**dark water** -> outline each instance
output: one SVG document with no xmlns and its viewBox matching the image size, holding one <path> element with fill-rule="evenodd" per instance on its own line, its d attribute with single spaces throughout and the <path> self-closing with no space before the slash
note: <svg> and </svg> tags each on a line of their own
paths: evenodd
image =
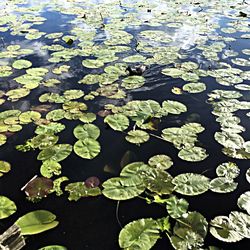
<svg viewBox="0 0 250 250">
<path fill-rule="evenodd" d="M 101 154 L 91 161 L 82 159 L 73 154 L 62 162 L 62 173 L 69 178 L 71 182 L 84 180 L 90 176 L 97 176 L 102 181 L 119 174 L 121 159 L 127 150 L 134 152 L 138 161 L 146 161 L 155 154 L 168 154 L 174 161 L 174 165 L 169 171 L 173 176 L 185 172 L 205 173 L 207 177 L 214 178 L 216 165 L 230 160 L 238 164 L 241 169 L 241 175 L 237 178 L 238 186 L 236 191 L 226 194 L 217 194 L 210 191 L 205 194 L 193 197 L 185 197 L 190 203 L 189 211 L 198 211 L 204 215 L 208 221 L 219 215 L 228 215 L 232 210 L 237 210 L 237 198 L 250 187 L 244 176 L 246 171 L 249 167 L 249 161 L 232 159 L 221 153 L 222 148 L 214 139 L 213 134 L 220 129 L 219 124 L 215 122 L 216 117 L 211 114 L 212 106 L 206 103 L 208 93 L 215 89 L 231 89 L 218 84 L 210 78 L 201 78 L 202 82 L 206 83 L 207 91 L 197 95 L 185 94 L 178 97 L 171 92 L 172 86 L 181 87 L 185 81 L 178 79 L 170 79 L 160 73 L 162 66 L 151 65 L 145 76 L 147 82 L 142 88 L 126 92 L 129 99 L 142 100 L 153 99 L 160 103 L 167 99 L 180 101 L 188 107 L 188 112 L 177 116 L 170 115 L 163 119 L 160 125 L 158 135 L 163 128 L 182 125 L 194 114 L 198 114 L 195 121 L 200 123 L 207 129 L 199 136 L 199 140 L 210 156 L 202 162 L 192 163 L 181 160 L 177 157 L 178 151 L 171 144 L 152 137 L 149 143 L 143 144 L 139 147 L 128 143 L 122 134 L 106 128 L 101 117 L 94 122 L 102 131 L 99 140 L 102 147 Z M 15 202 L 18 208 L 17 212 L 8 219 L 0 220 L 0 232 L 4 231 L 23 214 L 36 209 L 46 209 L 56 214 L 60 225 L 52 230 L 38 235 L 26 237 L 27 250 L 35 250 L 43 246 L 55 244 L 66 246 L 70 250 L 88 249 L 93 250 L 119 250 L 118 239 L 120 228 L 116 218 L 117 203 L 104 197 L 84 198 L 76 202 L 68 202 L 66 193 L 59 198 L 52 194 L 38 203 L 32 203 L 26 200 L 24 192 L 20 191 L 21 187 L 35 175 L 39 173 L 40 162 L 36 160 L 37 152 L 22 153 L 14 149 L 16 145 L 21 144 L 27 139 L 33 137 L 35 125 L 24 126 L 23 130 L 9 138 L 7 143 L 1 147 L 0 159 L 10 162 L 13 169 L 0 180 L 0 194 L 8 197 Z M 120 221 L 123 226 L 135 219 L 149 217 L 158 218 L 166 215 L 165 208 L 158 205 L 149 205 L 139 199 L 120 202 L 118 212 Z M 48 19 L 43 24 L 36 27 L 47 33 L 56 32 L 63 32 L 67 35 L 73 26 L 69 23 L 75 15 L 66 15 L 48 8 L 40 14 Z M 82 57 L 77 57 L 69 62 L 73 69 L 71 76 L 63 79 L 57 90 L 61 91 L 72 88 L 86 90 L 96 87 L 77 84 L 78 80 L 88 73 L 81 66 Z M 49 90 L 41 87 L 33 91 L 29 96 L 15 103 L 6 103 L 0 107 L 1 111 L 13 108 L 23 107 L 28 109 L 33 105 L 39 104 L 38 97 Z M 213 245 L 230 250 L 249 250 L 249 241 L 243 240 L 237 243 L 227 244 L 217 240 L 209 234 L 206 240 L 206 245 Z M 67 129 L 60 133 L 59 143 L 68 143 L 72 145 L 75 141 L 72 130 L 80 121 L 68 121 L 62 120 Z M 27 47 L 39 45 L 32 42 L 25 42 L 23 37 L 10 35 L 8 31 L 1 34 L 6 44 L 17 43 L 24 43 Z M 90 111 L 95 113 L 102 108 L 104 104 L 109 103 L 106 97 L 98 97 L 93 101 L 86 101 Z M 51 65 L 38 53 L 24 58 L 32 61 L 34 67 Z M 238 40 L 230 43 L 233 50 L 239 52 L 245 48 L 249 48 L 249 40 Z M 153 248 L 157 250 L 173 249 L 166 237 L 162 237 Z M 183 49 L 191 58 L 195 59 L 198 52 L 191 46 Z M 103 171 L 105 165 L 112 166 L 118 174 L 111 174 Z M 242 123 L 248 132 L 250 125 L 248 120 L 242 116 Z M 52 44 L 51 40 L 41 38 L 43 44 Z M 130 27 L 127 31 L 133 34 L 139 31 Z M 246 131 L 243 135 L 246 141 L 250 139 L 249 135 Z M 0 81 L 2 89 L 6 89 L 5 81 Z M 228 20 L 222 18 L 220 24 L 225 25 Z M 119 104 L 124 104 L 127 100 L 119 100 Z M 250 70 L 248 66 L 243 70 Z M 144 26 L 145 30 L 150 27 Z"/>
</svg>

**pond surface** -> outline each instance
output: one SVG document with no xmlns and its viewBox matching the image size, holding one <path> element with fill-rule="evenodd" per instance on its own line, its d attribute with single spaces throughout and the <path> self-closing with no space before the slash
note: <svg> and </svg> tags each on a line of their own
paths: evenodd
<svg viewBox="0 0 250 250">
<path fill-rule="evenodd" d="M 250 150 L 250 41 L 250 2 L 237 0 L 165 1 L 116 1 L 54 0 L 46 1 L 24 0 L 5 0 L 0 2 L 0 160 L 11 164 L 11 170 L 4 172 L 0 163 L 0 195 L 8 198 L 15 203 L 17 210 L 7 218 L 0 218 L 0 233 L 4 231 L 23 215 L 34 210 L 47 210 L 56 215 L 59 225 L 51 230 L 36 235 L 26 236 L 26 249 L 34 250 L 51 245 L 60 245 L 70 249 L 109 250 L 122 249 L 176 249 L 248 249 L 250 233 L 250 172 L 249 168 Z M 157 228 L 156 244 L 147 231 L 144 236 L 145 247 L 138 237 L 139 248 L 120 235 L 120 247 L 118 240 L 120 232 L 129 222 L 151 217 L 153 222 L 170 215 L 169 231 Z M 189 203 L 188 212 L 184 209 L 183 214 L 173 215 L 170 208 L 166 209 L 170 196 Z M 198 218 L 187 230 L 185 217 L 194 215 L 193 211 L 200 213 L 205 219 Z M 133 162 L 145 162 L 144 166 L 127 170 L 127 165 Z M 61 185 L 62 193 L 56 194 L 55 187 L 61 177 L 65 178 Z M 206 228 L 206 237 L 202 237 L 199 227 Z M 175 213 L 183 208 L 179 202 L 174 209 Z M 225 222 L 214 221 L 222 215 Z M 232 211 L 238 211 L 233 220 Z M 41 179 L 42 185 L 33 181 Z M 48 190 L 49 183 L 55 186 Z M 214 245 L 219 248 L 207 248 Z M 127 227 L 122 231 L 128 233 Z"/>
</svg>

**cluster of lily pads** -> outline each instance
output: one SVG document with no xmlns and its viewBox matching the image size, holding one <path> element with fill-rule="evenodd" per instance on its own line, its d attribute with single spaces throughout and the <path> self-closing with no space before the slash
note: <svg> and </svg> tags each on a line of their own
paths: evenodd
<svg viewBox="0 0 250 250">
<path fill-rule="evenodd" d="M 128 164 L 121 170 L 119 177 L 112 177 L 101 184 L 97 177 L 90 177 L 83 181 L 71 182 L 69 177 L 63 176 L 63 161 L 73 153 L 85 160 L 92 160 L 102 153 L 100 135 L 106 132 L 97 126 L 99 118 L 109 128 L 122 135 L 126 141 L 139 146 L 144 143 L 150 143 L 152 137 L 165 142 L 167 147 L 172 145 L 179 151 L 178 156 L 181 160 L 195 163 L 205 160 L 209 155 L 197 136 L 204 131 L 207 126 L 197 121 L 187 122 L 181 121 L 179 126 L 161 127 L 161 123 L 174 116 L 181 118 L 188 111 L 190 100 L 199 100 L 201 93 L 209 89 L 207 104 L 212 106 L 212 113 L 221 127 L 214 136 L 216 142 L 223 146 L 222 152 L 229 157 L 237 159 L 250 159 L 250 142 L 244 139 L 242 135 L 246 130 L 238 113 L 248 111 L 243 115 L 250 116 L 250 103 L 245 97 L 250 89 L 249 84 L 250 79 L 249 60 L 250 50 L 246 48 L 239 51 L 233 48 L 234 42 L 249 39 L 250 26 L 246 1 L 205 0 L 195 1 L 184 0 L 174 1 L 156 0 L 128 1 L 112 0 L 108 1 L 78 0 L 62 1 L 52 0 L 43 2 L 34 0 L 34 5 L 29 7 L 29 0 L 14 0 L 1 3 L 4 11 L 0 13 L 0 81 L 2 85 L 0 92 L 0 146 L 6 144 L 8 138 L 21 131 L 24 125 L 34 129 L 34 134 L 21 145 L 17 145 L 16 149 L 23 152 L 34 150 L 37 154 L 37 160 L 41 162 L 40 173 L 29 181 L 22 189 L 30 201 L 36 202 L 52 194 L 60 196 L 67 192 L 69 201 L 77 201 L 85 197 L 103 195 L 111 200 L 121 201 L 136 198 L 145 199 L 147 203 L 156 203 L 166 207 L 166 216 L 160 219 L 144 218 L 129 223 L 120 231 L 119 244 L 122 249 L 151 249 L 162 235 L 166 235 L 174 249 L 201 249 L 214 250 L 219 248 L 204 245 L 204 241 L 209 231 L 215 238 L 225 242 L 235 242 L 250 237 L 250 192 L 246 191 L 236 200 L 240 211 L 232 211 L 228 216 L 217 216 L 209 222 L 200 212 L 188 210 L 189 202 L 181 196 L 196 196 L 209 191 L 217 193 L 227 193 L 235 191 L 238 186 L 236 179 L 240 173 L 240 168 L 234 163 L 230 161 L 219 164 L 216 170 L 217 177 L 211 179 L 202 174 L 184 172 L 173 177 L 167 171 L 174 163 L 168 155 L 158 154 L 151 157 L 147 163 L 135 162 Z M 58 223 L 54 214 L 45 210 L 37 210 L 26 214 L 15 222 L 21 229 L 22 235 L 36 234 L 56 227 Z M 170 91 L 165 93 L 165 99 L 159 102 L 153 99 L 141 100 L 133 98 L 133 91 L 140 91 L 152 87 L 150 74 L 154 74 L 153 69 L 157 69 L 161 79 L 167 84 L 174 83 Z M 67 30 L 45 33 L 43 26 L 49 21 L 42 14 L 47 8 L 69 17 Z M 16 203 L 4 196 L 0 196 L 0 219 L 7 218 L 17 211 Z M 59 143 L 60 133 L 65 129 L 74 136 L 74 144 Z M 21 101 L 31 99 L 32 93 L 40 101 L 23 110 L 17 108 Z M 0 160 L 0 178 L 7 178 L 11 167 L 10 163 Z M 32 67 L 34 63 L 30 57 L 45 55 L 43 59 L 46 63 L 38 67 Z M 72 131 L 68 131 L 66 124 L 70 121 L 77 123 Z M 228 18 L 223 27 L 219 26 L 222 14 Z M 62 246 L 49 246 L 40 249 L 67 249 Z M 8 42 L 8 36 L 21 37 L 23 41 L 15 40 Z M 94 108 L 99 101 L 104 104 L 98 112 Z M 250 184 L 250 170 L 246 171 L 246 179 Z M 71 75 L 78 78 L 76 82 L 72 82 Z M 81 62 L 77 65 L 73 64 L 77 60 Z"/>
</svg>

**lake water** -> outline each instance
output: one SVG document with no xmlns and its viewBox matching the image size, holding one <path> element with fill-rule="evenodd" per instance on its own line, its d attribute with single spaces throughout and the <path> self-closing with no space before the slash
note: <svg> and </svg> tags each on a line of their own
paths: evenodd
<svg viewBox="0 0 250 250">
<path fill-rule="evenodd" d="M 11 66 L 17 59 L 24 59 L 32 62 L 32 68 L 41 67 L 50 70 L 37 84 L 19 83 L 13 80 L 24 73 L 26 69 L 11 68 L 13 74 L 0 77 L 1 102 L 0 111 L 16 109 L 22 112 L 29 111 L 42 104 L 50 104 L 48 110 L 41 113 L 43 119 L 49 111 L 62 108 L 62 103 L 39 102 L 39 97 L 46 93 L 57 93 L 61 95 L 67 90 L 75 89 L 84 91 L 85 100 L 81 97 L 75 101 L 86 103 L 88 111 L 98 115 L 93 123 L 102 131 L 98 141 L 101 146 L 101 152 L 91 160 L 81 158 L 73 152 L 61 162 L 62 168 L 61 176 L 67 176 L 70 183 L 83 181 L 92 176 L 98 177 L 102 183 L 108 179 L 119 175 L 121 168 L 121 160 L 127 151 L 132 152 L 129 161 L 147 161 L 151 157 L 158 154 L 165 154 L 171 157 L 174 163 L 169 172 L 173 177 L 183 173 L 195 173 L 202 174 L 211 179 L 216 178 L 215 167 L 224 162 L 235 162 L 240 169 L 240 174 L 235 181 L 239 184 L 234 192 L 222 193 L 209 191 L 204 194 L 193 196 L 178 195 L 185 198 L 190 204 L 189 211 L 198 211 L 209 221 L 220 215 L 228 216 L 231 211 L 241 211 L 237 205 L 237 200 L 241 194 L 249 190 L 250 183 L 246 181 L 246 173 L 249 167 L 250 151 L 244 143 L 250 140 L 249 132 L 250 88 L 250 19 L 250 1 L 192 1 L 154 1 L 89 1 L 79 0 L 43 1 L 23 0 L 0 2 L 0 66 Z M 0 179 L 0 193 L 14 201 L 18 211 L 8 218 L 0 221 L 0 231 L 3 232 L 23 214 L 38 209 L 46 209 L 57 215 L 59 226 L 41 234 L 26 237 L 26 249 L 33 250 L 49 245 L 64 245 L 67 249 L 112 250 L 119 249 L 118 238 L 121 229 L 116 217 L 117 202 L 101 196 L 82 198 L 77 201 L 69 201 L 67 191 L 60 198 L 53 194 L 34 203 L 26 199 L 26 194 L 20 189 L 35 175 L 41 176 L 40 171 L 41 161 L 37 160 L 39 149 L 26 152 L 20 152 L 14 148 L 34 136 L 37 125 L 33 122 L 23 125 L 20 131 L 7 134 L 3 127 L 19 123 L 11 121 L 1 121 L 1 133 L 7 135 L 7 142 L 1 146 L 0 159 L 9 162 L 13 168 Z M 187 111 L 162 117 L 156 130 L 141 129 L 151 134 L 150 140 L 139 145 L 126 141 L 124 132 L 115 131 L 106 125 L 98 112 L 105 109 L 107 104 L 122 106 L 134 100 L 154 100 L 160 104 L 167 100 L 182 102 L 187 107 Z M 206 129 L 199 135 L 195 146 L 204 148 L 208 156 L 201 160 L 188 161 L 177 156 L 180 150 L 171 143 L 159 138 L 164 128 L 179 127 L 187 123 L 199 123 Z M 126 63 L 125 67 L 145 64 L 147 68 L 143 75 L 145 82 L 140 87 L 136 81 L 133 87 L 121 81 L 127 76 L 121 75 L 113 81 L 109 80 L 107 74 L 98 82 L 77 83 L 88 74 L 102 75 L 104 67 L 118 63 Z M 134 220 L 147 217 L 158 218 L 166 216 L 166 209 L 156 204 L 148 204 L 142 199 L 136 198 L 119 203 L 118 217 L 122 226 Z M 231 122 L 229 102 L 225 104 L 224 115 L 220 115 L 216 103 L 218 97 L 208 100 L 210 94 L 215 90 L 236 91 L 243 95 L 237 99 L 245 106 L 231 111 L 239 122 Z M 59 121 L 67 127 L 59 135 L 59 144 L 73 144 L 77 141 L 73 134 L 74 127 L 84 123 L 78 119 L 63 119 Z M 249 248 L 249 239 L 244 239 L 236 243 L 225 243 L 208 234 L 205 240 L 205 246 L 213 245 L 223 249 L 244 250 Z M 228 128 L 227 136 L 238 133 L 245 142 L 239 146 L 242 140 L 233 136 L 225 142 L 235 146 L 227 146 L 231 153 L 224 154 L 222 150 L 224 145 L 213 138 L 215 133 L 221 131 L 221 123 L 215 121 L 219 117 L 225 118 L 223 125 Z M 20 45 L 20 49 L 30 49 L 31 53 L 14 55 L 10 53 L 4 54 L 10 45 Z M 173 249 L 167 237 L 163 236 L 152 249 Z M 81 61 L 100 57 L 105 62 L 100 67 L 83 65 Z M 19 88 L 30 89 L 29 95 L 14 98 L 10 91 Z M 187 83 L 202 82 L 205 89 L 194 92 L 194 86 L 187 90 L 183 86 Z M 51 71 L 62 65 L 70 66 L 69 70 L 58 74 Z M 179 75 L 172 72 L 162 73 L 164 68 L 177 68 L 183 72 Z M 58 48 L 47 47 L 54 44 L 62 46 L 57 50 L 66 53 L 60 57 L 53 54 Z M 51 85 L 43 83 L 50 79 L 56 79 L 61 82 Z M 237 155 L 238 146 L 244 148 L 244 154 Z M 63 33 L 54 38 L 46 37 L 51 33 Z M 242 131 L 235 133 L 237 123 L 243 127 Z M 134 127 L 132 119 L 126 133 Z M 112 48 L 118 51 L 115 55 L 110 52 Z M 123 59 L 136 54 L 139 58 L 129 58 Z M 230 71 L 231 66 L 241 71 Z M 114 85 L 112 91 L 107 87 Z M 59 176 L 52 176 L 53 181 Z M 223 72 L 215 71 L 223 68 Z M 248 16 L 241 16 L 240 12 Z"/>
</svg>

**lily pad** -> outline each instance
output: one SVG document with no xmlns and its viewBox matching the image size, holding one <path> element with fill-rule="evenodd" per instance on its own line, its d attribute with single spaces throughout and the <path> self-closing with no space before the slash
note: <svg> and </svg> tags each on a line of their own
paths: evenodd
<svg viewBox="0 0 250 250">
<path fill-rule="evenodd" d="M 78 140 L 74 145 L 74 152 L 79 156 L 85 159 L 92 159 L 96 157 L 100 152 L 101 148 L 99 142 L 93 139 L 89 138 L 85 138 L 84 140 Z"/>
<path fill-rule="evenodd" d="M 90 124 L 86 124 L 82 125 L 78 125 L 77 128 L 76 126 L 73 132 L 75 137 L 79 140 L 83 140 L 87 138 L 92 138 L 90 139 L 96 140 L 100 135 L 100 130 L 96 125 Z"/>
<path fill-rule="evenodd" d="M 175 186 L 175 191 L 181 194 L 190 196 L 199 195 L 209 190 L 210 184 L 209 178 L 199 174 L 189 173 L 184 173 L 186 174 L 181 174 L 176 176 L 172 181 L 172 182 Z"/>
<path fill-rule="evenodd" d="M 131 199 L 143 193 L 146 187 L 145 186 L 142 179 L 138 176 L 135 176 L 131 178 L 119 177 L 111 178 L 104 182 L 102 185 L 104 189 L 102 190 L 103 195 L 110 199 L 115 200 L 126 200 Z"/>
<path fill-rule="evenodd" d="M 108 124 L 111 128 L 117 131 L 123 131 L 127 129 L 129 125 L 129 120 L 125 115 L 121 114 L 115 114 L 113 115 L 109 115 L 105 117 L 104 122 Z"/>
<path fill-rule="evenodd" d="M 18 69 L 24 69 L 28 68 L 32 66 L 32 63 L 30 61 L 26 60 L 16 60 L 12 65 L 13 68 Z"/>
<path fill-rule="evenodd" d="M 214 179 L 210 182 L 210 190 L 214 192 L 221 193 L 226 193 L 234 191 L 237 187 L 239 185 L 232 180 L 234 179 L 230 179 L 227 177 L 218 177 Z"/>
<path fill-rule="evenodd" d="M 119 235 L 119 244 L 122 249 L 131 249 L 144 250 L 148 250 L 152 248 L 160 237 L 159 225 L 156 221 L 150 218 L 146 218 L 148 219 L 142 219 L 135 221 L 131 222 L 124 227 L 121 231 Z"/>
<path fill-rule="evenodd" d="M 72 150 L 72 146 L 69 144 L 59 144 L 48 148 L 46 148 L 40 152 L 37 158 L 39 160 L 45 161 L 46 160 L 52 160 L 57 162 L 61 161 L 65 159 L 71 154 Z"/>
<path fill-rule="evenodd" d="M 7 173 L 11 170 L 11 166 L 9 162 L 3 161 L 1 159 L 0 164 L 0 177 Z"/>
<path fill-rule="evenodd" d="M 235 163 L 231 162 L 227 162 L 220 164 L 216 169 L 216 174 L 221 177 L 225 177 L 234 179 L 235 178 L 240 174 L 240 170 L 238 166 Z"/>
<path fill-rule="evenodd" d="M 3 219 L 9 217 L 11 215 L 16 212 L 17 208 L 14 202 L 8 198 L 4 196 L 0 196 L 0 219 Z"/>
<path fill-rule="evenodd" d="M 156 155 L 152 157 L 151 157 L 148 162 L 150 166 L 164 170 L 169 169 L 173 164 L 173 162 L 171 158 L 167 155 Z"/>
<path fill-rule="evenodd" d="M 150 137 L 148 133 L 144 131 L 140 130 L 132 130 L 130 131 L 129 131 L 126 137 L 125 137 L 127 141 L 131 143 L 138 144 L 144 143 L 148 141 Z"/>
<path fill-rule="evenodd" d="M 250 216 L 250 191 L 248 191 L 244 193 L 238 198 L 237 204 L 239 208 L 244 210 L 247 211 L 247 212 Z"/>
<path fill-rule="evenodd" d="M 59 222 L 57 221 L 56 220 L 56 216 L 52 213 L 46 210 L 37 210 L 28 213 L 19 218 L 15 223 L 16 225 L 20 227 L 22 236 L 23 235 L 31 235 L 40 233 L 51 229 L 57 226 Z"/>
<path fill-rule="evenodd" d="M 69 195 L 68 199 L 71 201 L 76 201 L 80 199 L 81 198 L 86 197 L 97 196 L 101 194 L 101 191 L 99 187 L 88 187 L 83 183 L 85 182 L 75 182 L 69 184 L 65 187 L 65 191 L 68 191 L 70 195 Z"/>
<path fill-rule="evenodd" d="M 208 154 L 207 155 L 206 150 L 200 147 L 198 147 L 194 146 L 196 147 L 185 148 L 181 149 L 179 153 L 178 152 L 178 157 L 182 159 L 183 160 L 191 162 L 196 162 L 201 161 L 207 158 Z"/>
<path fill-rule="evenodd" d="M 167 101 L 163 101 L 162 106 L 164 110 L 171 114 L 182 114 L 180 113 L 185 112 L 187 111 L 187 107 L 183 104 L 177 101 L 173 101 L 169 100 Z"/>
</svg>

